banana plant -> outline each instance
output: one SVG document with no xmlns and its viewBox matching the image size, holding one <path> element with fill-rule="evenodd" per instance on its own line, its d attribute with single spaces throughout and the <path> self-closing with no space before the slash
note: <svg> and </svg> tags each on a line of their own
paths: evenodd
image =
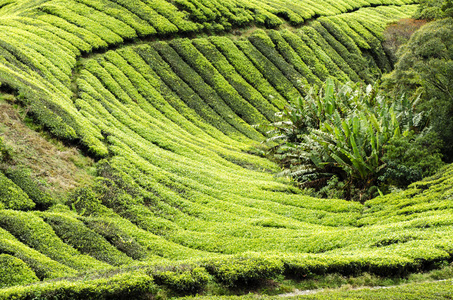
<svg viewBox="0 0 453 300">
<path fill-rule="evenodd" d="M 309 89 L 304 97 L 300 98 L 278 115 L 281 120 L 271 125 L 274 134 L 269 140 L 281 140 L 281 144 L 276 148 L 275 157 L 281 161 L 285 169 L 278 175 L 294 177 L 301 186 L 320 187 L 330 178 L 335 175 L 347 183 L 365 189 L 374 184 L 385 165 L 382 160 L 384 146 L 390 139 L 400 137 L 404 132 L 413 128 L 420 117 L 415 111 L 411 103 L 404 97 L 391 101 L 378 93 L 378 86 L 367 85 L 364 89 L 357 84 L 353 85 L 349 84 L 337 86 L 330 78 L 320 90 L 314 87 Z"/>
</svg>

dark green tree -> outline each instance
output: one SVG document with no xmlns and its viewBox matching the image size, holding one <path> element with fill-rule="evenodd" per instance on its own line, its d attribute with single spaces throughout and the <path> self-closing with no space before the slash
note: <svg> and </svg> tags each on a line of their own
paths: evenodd
<svg viewBox="0 0 453 300">
<path fill-rule="evenodd" d="M 440 19 L 447 17 L 453 17 L 453 0 L 421 0 L 419 7 L 414 17 L 418 19 L 433 20 Z"/>
<path fill-rule="evenodd" d="M 441 20 L 431 22 L 424 26 L 412 36 L 410 40 L 406 45 L 402 46 L 398 54 L 399 58 L 394 70 L 387 78 L 387 84 L 392 85 L 395 93 L 407 92 L 405 93 L 411 93 L 418 90 L 422 97 L 421 108 L 427 111 L 429 116 L 430 124 L 433 129 L 444 142 L 444 147 L 443 151 L 445 158 L 449 161 L 453 160 L 453 18 L 446 18 Z M 451 1 L 448 1 L 447 5 L 451 5 Z"/>
<path fill-rule="evenodd" d="M 388 186 L 394 186 L 403 188 L 413 182 L 421 180 L 425 177 L 432 175 L 443 166 L 442 157 L 439 151 L 441 147 L 441 142 L 434 131 L 427 130 L 417 135 L 414 131 L 410 131 L 404 136 L 392 139 L 383 147 L 384 153 L 382 160 L 385 164 L 385 168 L 378 180 L 383 183 L 383 190 Z"/>
<path fill-rule="evenodd" d="M 444 17 L 453 17 L 453 0 L 445 0 L 442 5 L 441 9 Z"/>
</svg>

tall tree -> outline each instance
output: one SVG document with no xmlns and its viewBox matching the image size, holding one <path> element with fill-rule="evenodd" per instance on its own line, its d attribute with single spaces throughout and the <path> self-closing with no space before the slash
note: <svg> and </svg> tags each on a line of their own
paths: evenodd
<svg viewBox="0 0 453 300">
<path fill-rule="evenodd" d="M 422 94 L 421 106 L 429 112 L 430 123 L 432 127 L 444 141 L 444 152 L 446 160 L 453 161 L 453 18 L 448 17 L 440 20 L 431 22 L 424 26 L 412 36 L 410 40 L 406 45 L 402 46 L 398 53 L 399 59 L 392 74 L 386 79 L 393 84 L 395 92 L 412 92 L 418 89 Z M 445 1 L 447 7 L 451 1 Z"/>
</svg>

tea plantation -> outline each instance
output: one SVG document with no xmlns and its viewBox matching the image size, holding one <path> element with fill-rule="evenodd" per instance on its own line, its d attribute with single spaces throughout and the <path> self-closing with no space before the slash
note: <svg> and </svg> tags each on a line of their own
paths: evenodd
<svg viewBox="0 0 453 300">
<path fill-rule="evenodd" d="M 347 276 L 365 272 L 386 277 L 403 276 L 449 263 L 453 252 L 453 167 L 447 166 L 435 176 L 413 184 L 407 189 L 361 203 L 335 199 L 317 199 L 304 195 L 287 180 L 273 177 L 280 167 L 261 154 L 266 131 L 254 125 L 269 123 L 289 102 L 305 93 L 304 86 L 321 83 L 331 76 L 338 80 L 371 83 L 393 67 L 381 44 L 387 24 L 413 15 L 417 8 L 416 0 L 222 0 L 0 0 L 0 91 L 15 96 L 14 104 L 38 125 L 43 136 L 79 149 L 94 161 L 89 182 L 67 189 L 66 194 L 55 196 L 50 187 L 21 171 L 13 162 L 17 153 L 6 147 L 17 142 L 3 134 L 8 122 L 0 125 L 0 159 L 4 160 L 0 174 L 0 299 L 160 299 L 164 291 L 179 296 L 195 294 L 214 284 L 230 289 L 251 285 L 278 276 L 303 278 L 307 276 L 337 273 Z"/>
</svg>

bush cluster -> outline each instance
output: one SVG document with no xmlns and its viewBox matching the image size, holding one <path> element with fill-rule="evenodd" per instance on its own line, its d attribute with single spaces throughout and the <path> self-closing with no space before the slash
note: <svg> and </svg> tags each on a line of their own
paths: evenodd
<svg viewBox="0 0 453 300">
<path fill-rule="evenodd" d="M 280 120 L 272 124 L 269 133 L 274 136 L 267 140 L 281 142 L 271 150 L 274 155 L 286 169 L 279 175 L 291 175 L 302 187 L 314 188 L 320 196 L 337 196 L 363 201 L 377 194 L 377 187 L 393 184 L 399 187 L 432 174 L 442 165 L 441 156 L 439 152 L 440 144 L 436 135 L 427 129 L 421 134 L 416 134 L 414 130 L 419 132 L 425 125 L 422 112 L 417 112 L 411 102 L 404 96 L 390 100 L 379 93 L 379 87 L 368 85 L 365 90 L 358 86 L 344 85 L 336 86 L 332 80 L 328 80 L 323 88 L 318 92 L 317 88 L 309 90 L 305 96 L 287 107 L 285 111 L 279 114 Z"/>
<path fill-rule="evenodd" d="M 0 296 L 0 299 L 47 299 L 51 300 L 64 299 L 78 299 L 82 300 L 89 299 L 147 299 L 157 294 L 158 288 L 154 283 L 152 277 L 142 272 L 137 271 L 128 273 L 118 274 L 107 278 L 73 281 L 63 280 L 45 283 L 34 286 L 26 286 L 14 287 L 3 290 Z"/>
<path fill-rule="evenodd" d="M 30 173 L 27 169 L 21 168 L 9 168 L 6 172 L 6 176 L 10 179 L 19 187 L 23 190 L 36 205 L 36 209 L 44 210 L 50 207 L 55 201 L 44 189 L 36 180 L 32 178 Z"/>
<path fill-rule="evenodd" d="M 438 137 L 436 133 L 432 131 L 425 131 L 417 135 L 412 131 L 405 136 L 391 139 L 388 144 L 383 147 L 384 154 L 381 160 L 387 165 L 379 179 L 381 182 L 401 188 L 407 187 L 410 183 L 421 180 L 434 174 L 443 165 L 442 156 L 440 152 L 442 148 L 442 142 Z"/>
<path fill-rule="evenodd" d="M 19 259 L 10 255 L 6 254 L 0 254 L 0 289 L 11 286 L 18 285 L 24 285 L 39 281 L 35 274 L 26 263 Z"/>
<path fill-rule="evenodd" d="M 29 247 L 62 264 L 78 270 L 100 269 L 109 267 L 109 265 L 87 255 L 83 255 L 75 249 L 61 240 L 55 233 L 51 226 L 42 219 L 32 212 L 24 212 L 8 210 L 0 211 L 0 226 L 10 232 L 18 240 Z"/>
<path fill-rule="evenodd" d="M 181 294 L 194 294 L 203 290 L 206 286 L 210 278 L 209 273 L 202 267 L 198 266 L 195 264 L 185 264 L 181 265 L 159 266 L 150 270 L 155 282 L 160 285 L 164 285 L 172 291 Z"/>
<path fill-rule="evenodd" d="M 393 93 L 404 92 L 408 94 L 421 94 L 421 100 L 419 104 L 426 112 L 429 119 L 429 124 L 442 140 L 443 144 L 442 151 L 447 161 L 453 161 L 453 122 L 451 116 L 453 113 L 453 100 L 451 87 L 453 86 L 453 55 L 449 49 L 453 46 L 453 18 L 449 17 L 444 19 L 434 21 L 422 26 L 398 52 L 398 61 L 395 66 L 395 70 L 385 78 L 388 86 L 393 89 Z"/>
<path fill-rule="evenodd" d="M 279 259 L 263 255 L 245 254 L 231 257 L 218 258 L 201 263 L 209 273 L 213 275 L 216 281 L 230 288 L 239 287 L 256 284 L 265 278 L 273 278 L 282 273 L 283 271 L 283 262 Z"/>
<path fill-rule="evenodd" d="M 81 253 L 89 255 L 99 260 L 114 266 L 118 266 L 127 264 L 131 264 L 133 260 L 120 251 L 107 241 L 100 235 L 86 227 L 83 222 L 71 217 L 56 213 L 49 213 L 40 213 L 43 220 L 50 225 L 56 234 L 61 240 L 75 248 Z"/>
<path fill-rule="evenodd" d="M 137 241 L 118 226 L 110 222 L 103 220 L 102 218 L 88 217 L 83 220 L 86 225 L 92 230 L 98 234 L 104 237 L 105 239 L 119 250 L 123 252 L 128 256 L 135 260 L 144 260 L 148 255 L 146 251 L 143 246 L 138 243 Z"/>
<path fill-rule="evenodd" d="M 8 178 L 0 170 L 0 207 L 2 208 L 20 210 L 30 210 L 34 208 L 35 204 L 24 191 Z"/>
</svg>

